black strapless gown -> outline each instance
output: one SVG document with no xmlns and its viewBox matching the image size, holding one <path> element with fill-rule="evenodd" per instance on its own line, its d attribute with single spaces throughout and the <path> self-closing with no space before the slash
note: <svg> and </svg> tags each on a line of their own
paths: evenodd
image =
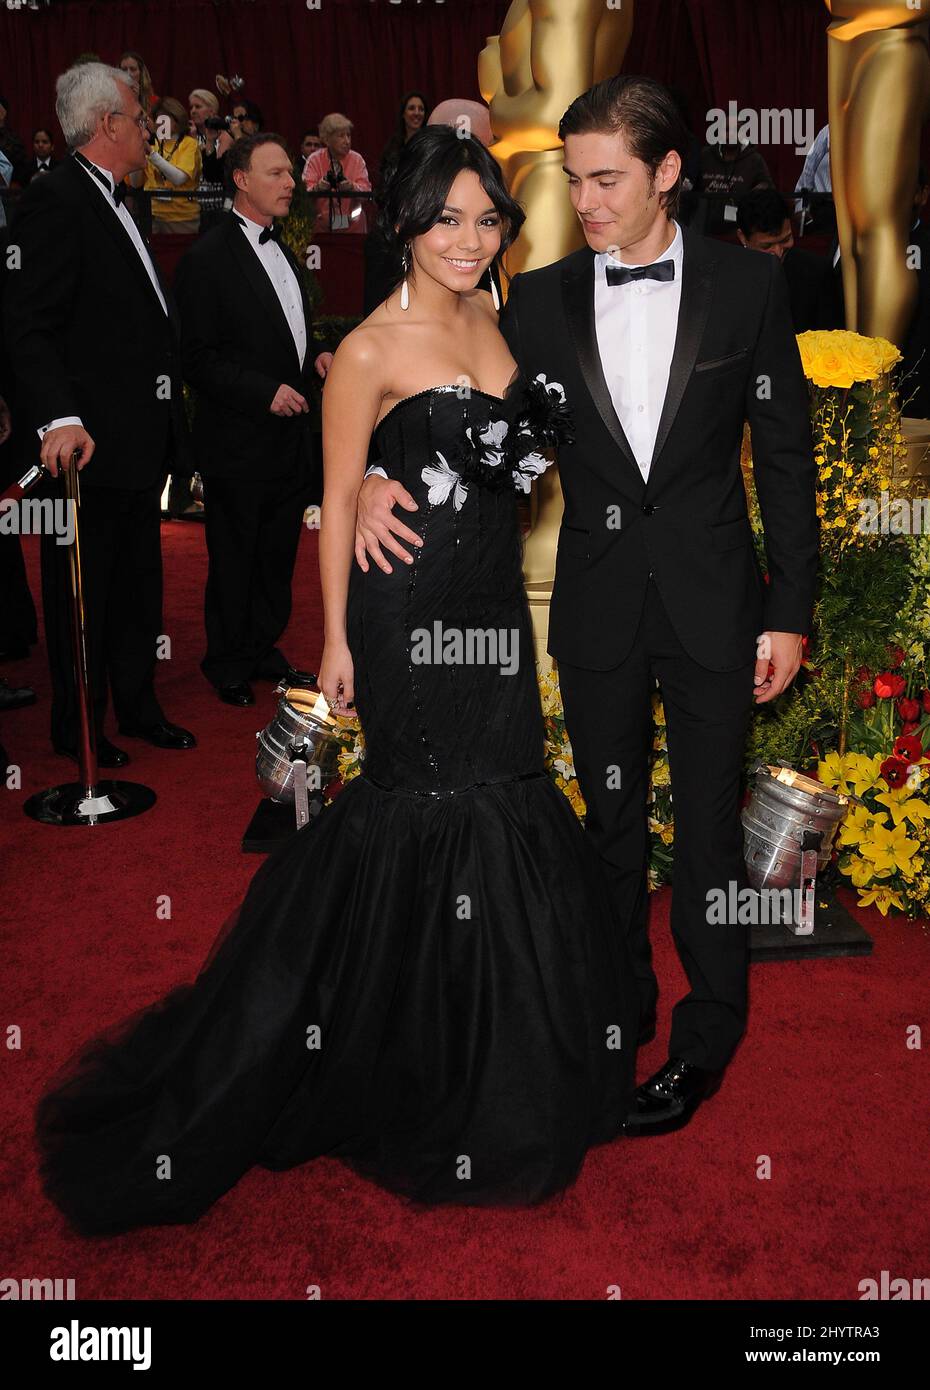
<svg viewBox="0 0 930 1390">
<path fill-rule="evenodd" d="M 312 823 L 277 849 L 259 869 L 239 910 L 220 932 L 197 979 L 82 1047 L 38 1103 L 37 1130 L 44 1189 L 79 1231 L 96 1234 L 196 1219 L 252 1165 L 284 1170 L 320 1155 L 337 1156 L 388 1189 L 423 1203 L 530 1204 L 571 1184 L 590 1145 L 615 1139 L 632 1098 L 639 1007 L 620 924 L 613 916 L 599 862 L 568 802 L 543 768 L 544 737 L 530 621 L 522 579 L 516 495 L 544 465 L 536 450 L 557 440 L 566 423 L 555 394 L 518 376 L 504 398 L 438 386 L 399 403 L 379 425 L 373 441 L 389 474 L 402 480 L 421 506 L 412 521 L 426 542 L 411 567 L 397 560 L 392 575 L 353 566 L 347 615 L 358 708 L 366 739 L 365 768 Z M 428 660 L 479 629 L 500 636 L 483 660 Z"/>
</svg>

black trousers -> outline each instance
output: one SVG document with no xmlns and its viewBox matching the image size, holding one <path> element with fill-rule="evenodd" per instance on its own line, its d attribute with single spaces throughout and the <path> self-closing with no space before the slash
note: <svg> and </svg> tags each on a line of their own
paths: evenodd
<svg viewBox="0 0 930 1390">
<path fill-rule="evenodd" d="M 724 1068 L 744 1031 L 747 1007 L 748 926 L 708 923 L 708 894 L 735 881 L 737 890 L 748 887 L 743 857 L 739 802 L 744 745 L 753 704 L 755 649 L 747 653 L 747 663 L 735 671 L 713 672 L 689 658 L 675 634 L 654 580 L 649 581 L 635 644 L 624 662 L 610 671 L 594 671 L 559 663 L 558 671 L 566 723 L 580 785 L 587 805 L 586 827 L 605 865 L 621 930 L 627 931 L 643 1014 L 654 1009 L 658 994 L 648 934 L 647 821 L 648 770 L 652 743 L 651 698 L 657 677 L 664 703 L 675 829 L 671 923 L 673 938 L 691 988 L 673 1009 L 669 1055 L 712 1070 Z"/>
<path fill-rule="evenodd" d="M 0 653 L 20 647 L 34 645 L 37 639 L 36 613 L 28 583 L 19 535 L 2 531 L 0 535 Z"/>
<path fill-rule="evenodd" d="M 123 728 L 160 722 L 166 719 L 154 692 L 154 678 L 162 627 L 162 568 L 160 526 L 160 484 L 138 491 L 82 486 L 80 519 L 86 638 L 97 734 L 102 733 L 109 686 L 118 725 Z M 55 536 L 43 535 L 41 548 L 43 605 L 52 688 L 51 733 L 53 744 L 73 748 L 77 745 L 78 723 L 70 617 L 69 547 L 56 544 Z"/>
<path fill-rule="evenodd" d="M 209 563 L 205 600 L 206 654 L 200 666 L 206 678 L 217 687 L 250 679 L 254 675 L 283 676 L 288 664 L 275 645 L 287 625 L 291 610 L 291 584 L 304 511 L 307 504 L 308 482 L 306 467 L 297 466 L 279 479 L 235 479 L 204 478 L 205 529 Z"/>
</svg>

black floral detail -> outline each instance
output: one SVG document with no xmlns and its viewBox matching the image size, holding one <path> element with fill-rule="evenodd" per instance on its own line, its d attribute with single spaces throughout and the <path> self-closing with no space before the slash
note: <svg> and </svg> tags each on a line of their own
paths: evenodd
<svg viewBox="0 0 930 1390">
<path fill-rule="evenodd" d="M 543 451 L 574 442 L 572 412 L 566 404 L 563 387 L 540 376 L 524 385 L 519 412 L 513 420 L 493 419 L 483 426 L 471 425 L 464 430 L 448 460 L 448 465 L 466 485 L 472 482 L 491 491 L 517 490 L 528 493 L 533 479 L 545 471 L 551 461 L 543 457 Z"/>
</svg>

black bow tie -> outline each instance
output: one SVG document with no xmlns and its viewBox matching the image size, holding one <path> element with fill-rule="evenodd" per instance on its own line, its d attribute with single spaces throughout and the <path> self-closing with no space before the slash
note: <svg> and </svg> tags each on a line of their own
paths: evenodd
<svg viewBox="0 0 930 1390">
<path fill-rule="evenodd" d="M 93 175 L 112 198 L 117 208 L 122 204 L 126 194 L 125 184 L 117 183 L 112 189 L 108 180 L 101 171 L 79 152 L 75 152 L 74 158 Z"/>
<path fill-rule="evenodd" d="M 281 238 L 281 228 L 273 223 L 269 227 L 263 228 L 259 235 L 259 245 L 265 245 L 270 239 L 280 244 Z M 240 215 L 234 214 L 237 221 L 243 228 L 247 228 L 247 223 Z"/>
<path fill-rule="evenodd" d="M 675 276 L 675 264 L 673 258 L 653 263 L 647 265 L 630 267 L 606 265 L 606 279 L 608 286 L 623 285 L 633 281 L 649 279 L 665 282 L 673 281 Z"/>
</svg>

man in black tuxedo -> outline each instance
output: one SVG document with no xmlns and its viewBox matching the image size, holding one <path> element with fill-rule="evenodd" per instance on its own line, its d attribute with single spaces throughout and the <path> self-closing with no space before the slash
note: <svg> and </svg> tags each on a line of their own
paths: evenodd
<svg viewBox="0 0 930 1390">
<path fill-rule="evenodd" d="M 203 482 L 209 572 L 205 600 L 207 650 L 200 666 L 223 700 L 236 706 L 254 704 L 251 678 L 281 679 L 289 664 L 276 645 L 290 615 L 292 577 L 303 514 L 309 498 L 312 451 L 308 398 L 314 369 L 323 376 L 332 354 L 314 354 L 310 308 L 300 267 L 281 239 L 273 218 L 287 216 L 295 184 L 283 138 L 266 132 L 237 141 L 227 155 L 227 176 L 235 188 L 234 209 L 192 248 L 179 267 L 176 286 L 181 311 L 183 372 L 195 392 L 194 445 Z"/>
<path fill-rule="evenodd" d="M 175 312 L 142 238 L 121 200 L 124 176 L 144 167 L 147 149 L 146 119 L 127 75 L 97 62 L 74 67 L 58 78 L 56 111 L 73 155 L 24 190 L 9 237 L 17 258 L 6 277 L 3 323 L 24 426 L 38 432 L 41 462 L 54 478 L 76 452 L 81 475 L 82 558 L 87 610 L 88 657 L 94 694 L 98 760 L 103 767 L 123 766 L 129 756 L 101 736 L 109 683 L 120 732 L 163 748 L 186 749 L 196 744 L 190 732 L 168 722 L 154 691 L 154 673 L 163 634 L 160 496 L 168 469 L 183 444 L 182 388 Z M 50 733 L 57 752 L 76 758 L 77 712 L 71 640 L 67 549 L 49 535 L 42 537 L 43 600 L 53 695 Z"/>
<path fill-rule="evenodd" d="M 744 924 L 710 922 L 714 891 L 748 888 L 738 812 L 744 744 L 752 706 L 776 698 L 795 676 L 811 617 L 819 546 L 807 393 L 779 260 L 704 238 L 674 222 L 686 134 L 668 89 L 650 79 L 618 77 L 599 84 L 573 102 L 560 126 L 569 191 L 588 244 L 557 263 L 513 278 L 501 328 L 523 373 L 559 381 L 574 412 L 576 441 L 558 454 L 565 504 L 551 604 L 548 651 L 557 661 L 567 727 L 587 811 L 586 828 L 604 861 L 620 925 L 628 933 L 641 999 L 640 1041 L 653 1035 L 658 991 L 647 931 L 647 786 L 652 737 L 651 694 L 657 677 L 664 702 L 675 822 L 675 861 L 670 925 L 691 989 L 673 1010 L 668 1062 L 637 1091 L 636 1107 L 623 1126 L 629 1135 L 660 1134 L 684 1125 L 715 1087 L 745 1028 L 749 931 Z M 382 547 L 399 556 L 414 533 L 391 515 L 391 504 L 413 502 L 399 485 L 371 476 L 359 496 L 359 542 L 382 564 Z M 755 476 L 765 530 L 769 583 L 764 584 L 756 561 L 740 465 L 744 419 L 751 425 Z"/>
</svg>

